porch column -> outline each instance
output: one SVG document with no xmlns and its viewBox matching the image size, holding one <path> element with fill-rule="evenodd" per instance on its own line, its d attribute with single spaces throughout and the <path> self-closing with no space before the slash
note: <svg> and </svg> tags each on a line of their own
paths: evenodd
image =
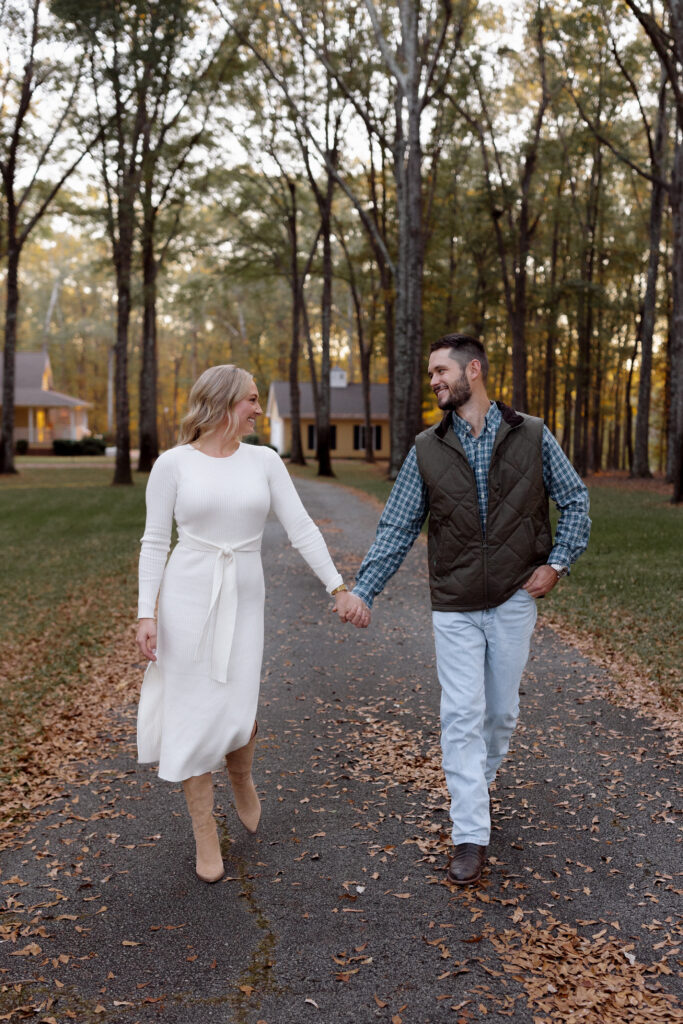
<svg viewBox="0 0 683 1024">
<path fill-rule="evenodd" d="M 34 413 L 33 407 L 28 407 L 28 441 L 29 445 L 33 444 L 35 440 Z"/>
<path fill-rule="evenodd" d="M 76 440 L 76 429 L 75 414 L 73 409 L 69 409 L 70 435 L 70 440 Z"/>
</svg>

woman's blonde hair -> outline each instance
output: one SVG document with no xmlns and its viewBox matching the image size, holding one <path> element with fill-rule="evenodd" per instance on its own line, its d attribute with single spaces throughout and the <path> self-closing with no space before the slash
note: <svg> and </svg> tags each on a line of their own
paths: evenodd
<svg viewBox="0 0 683 1024">
<path fill-rule="evenodd" d="M 237 439 L 239 435 L 239 427 L 238 420 L 233 411 L 235 404 L 248 395 L 254 385 L 252 374 L 232 364 L 225 364 L 210 367 L 203 372 L 194 384 L 189 394 L 189 408 L 180 425 L 178 445 L 196 442 L 203 434 L 216 429 L 227 416 L 227 424 L 224 437 Z"/>
</svg>

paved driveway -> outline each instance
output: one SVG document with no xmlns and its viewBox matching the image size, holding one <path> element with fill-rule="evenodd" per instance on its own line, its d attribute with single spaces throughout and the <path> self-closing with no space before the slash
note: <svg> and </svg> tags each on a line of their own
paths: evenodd
<svg viewBox="0 0 683 1024">
<path fill-rule="evenodd" d="M 250 837 L 238 825 L 225 779 L 216 782 L 227 877 L 211 887 L 194 879 L 192 838 L 180 787 L 159 782 L 152 768 L 135 766 L 132 743 L 107 750 L 18 849 L 3 856 L 4 943 L 0 947 L 0 1020 L 261 1024 L 368 1024 L 377 1020 L 402 1024 L 575 1021 L 629 1024 L 682 1021 L 680 964 L 681 846 L 674 809 L 680 806 L 680 773 L 659 729 L 596 696 L 601 673 L 547 629 L 539 629 L 523 685 L 521 722 L 496 787 L 490 864 L 480 887 L 455 891 L 445 883 L 449 825 L 439 759 L 438 685 L 436 681 L 422 540 L 376 604 L 373 624 L 364 632 L 336 624 L 320 586 L 273 521 L 266 531 L 267 635 L 255 776 L 265 804 L 258 836 Z M 333 484 L 296 481 L 343 571 L 351 577 L 375 532 L 377 505 Z"/>
</svg>

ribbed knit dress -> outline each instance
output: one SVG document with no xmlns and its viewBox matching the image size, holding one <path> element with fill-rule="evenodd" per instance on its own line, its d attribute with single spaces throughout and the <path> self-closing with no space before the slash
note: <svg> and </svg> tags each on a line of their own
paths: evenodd
<svg viewBox="0 0 683 1024">
<path fill-rule="evenodd" d="M 146 490 L 147 514 L 139 565 L 139 617 L 153 617 L 158 594 L 157 661 L 150 663 L 143 681 L 138 712 L 138 761 L 159 763 L 159 777 L 174 782 L 220 768 L 225 754 L 248 743 L 256 716 L 264 638 L 264 582 L 260 551 L 263 528 L 271 507 L 292 542 L 329 592 L 342 582 L 318 528 L 308 515 L 279 456 L 271 448 L 241 444 L 235 453 L 225 458 L 211 457 L 186 444 L 162 453 L 152 469 Z M 174 517 L 178 528 L 178 541 L 167 561 Z"/>
</svg>

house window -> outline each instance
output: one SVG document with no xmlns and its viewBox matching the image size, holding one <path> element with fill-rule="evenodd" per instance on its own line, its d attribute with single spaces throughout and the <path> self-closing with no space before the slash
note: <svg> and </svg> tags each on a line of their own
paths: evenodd
<svg viewBox="0 0 683 1024">
<path fill-rule="evenodd" d="M 358 424 L 354 426 L 354 444 L 353 442 L 354 451 L 365 451 L 365 424 Z M 372 445 L 374 451 L 380 450 L 382 445 L 382 426 L 376 423 L 372 428 Z"/>
<path fill-rule="evenodd" d="M 315 424 L 309 424 L 307 428 L 307 447 L 309 451 L 315 451 L 317 448 L 317 436 Z M 335 423 L 330 426 L 330 450 L 335 451 L 337 447 L 337 429 Z"/>
</svg>

